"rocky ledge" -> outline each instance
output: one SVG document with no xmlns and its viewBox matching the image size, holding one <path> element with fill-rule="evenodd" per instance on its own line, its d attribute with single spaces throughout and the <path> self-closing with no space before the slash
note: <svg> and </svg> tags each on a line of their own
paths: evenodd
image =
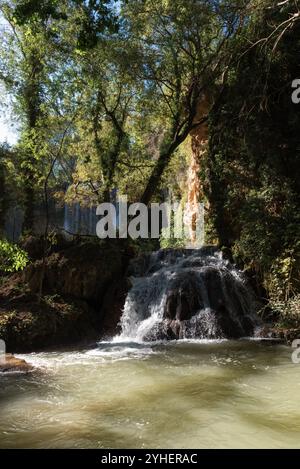
<svg viewBox="0 0 300 469">
<path fill-rule="evenodd" d="M 6 350 L 13 353 L 19 353 L 35 351 L 53 347 L 62 346 L 93 341 L 103 334 L 104 329 L 113 330 L 119 321 L 121 306 L 117 308 L 115 317 L 113 311 L 117 296 L 115 290 L 121 281 L 127 266 L 127 261 L 131 254 L 123 246 L 107 245 L 96 242 L 84 242 L 77 245 L 64 246 L 60 251 L 51 253 L 44 262 L 40 259 L 32 260 L 23 272 L 0 278 L 0 337 L 6 344 Z M 43 290 L 40 296 L 41 279 L 43 282 Z M 120 301 L 124 303 L 124 293 Z M 36 252 L 34 258 L 38 257 Z"/>
</svg>

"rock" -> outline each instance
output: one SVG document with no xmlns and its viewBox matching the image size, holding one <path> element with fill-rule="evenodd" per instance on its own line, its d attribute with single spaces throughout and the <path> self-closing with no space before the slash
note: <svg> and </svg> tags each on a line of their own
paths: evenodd
<svg viewBox="0 0 300 469">
<path fill-rule="evenodd" d="M 73 344 L 87 340 L 95 340 L 99 335 L 100 324 L 99 323 L 99 314 L 90 306 L 86 302 L 70 298 L 66 298 L 56 295 L 43 297 L 39 302 L 37 296 L 25 291 L 22 293 L 16 289 L 2 293 L 3 289 L 0 289 L 0 338 L 5 341 L 7 350 L 21 353 L 44 349 L 49 347 Z"/>
<path fill-rule="evenodd" d="M 22 240 L 20 244 L 21 248 L 27 252 L 29 257 L 32 262 L 43 258 L 44 250 L 44 240 L 43 236 L 28 235 Z M 60 233 L 56 233 L 54 237 L 55 241 L 50 245 L 46 246 L 47 250 L 48 256 L 54 253 L 63 251 L 75 245 L 76 245 L 76 241 L 65 237 Z"/>
<path fill-rule="evenodd" d="M 276 341 L 280 341 L 290 346 L 292 345 L 294 340 L 300 339 L 300 327 L 284 327 L 276 326 L 269 324 L 259 330 L 258 337 Z"/>
<path fill-rule="evenodd" d="M 41 258 L 43 254 L 43 242 L 42 237 L 39 237 L 31 235 L 25 238 L 21 243 L 21 248 L 26 251 L 28 255 L 31 260 L 36 260 Z"/>
<path fill-rule="evenodd" d="M 14 357 L 12 354 L 7 354 L 3 357 L 0 357 L 0 373 L 11 372 L 18 372 L 27 373 L 33 370 L 33 366 L 26 362 L 25 360 Z"/>
<path fill-rule="evenodd" d="M 102 328 L 102 334 L 106 337 L 111 337 L 121 332 L 120 327 L 120 320 L 123 310 L 127 294 L 131 286 L 130 280 L 124 276 L 120 276 L 116 281 L 112 283 L 105 294 L 101 312 L 102 322 L 101 320 Z"/>
<path fill-rule="evenodd" d="M 184 273 L 175 277 L 174 283 L 172 281 L 171 287 L 168 293 L 164 315 L 164 317 L 172 320 L 176 319 L 181 321 L 190 319 L 202 306 L 198 293 L 199 287 L 196 276 Z"/>
<path fill-rule="evenodd" d="M 240 298 L 232 277 L 224 275 L 222 277 L 218 268 L 214 267 L 206 267 L 202 272 L 202 281 L 205 286 L 205 292 L 210 301 L 210 308 L 209 317 L 205 316 L 209 314 L 204 311 L 204 304 L 205 300 L 199 287 L 199 279 L 197 271 L 190 269 L 186 269 L 182 272 L 174 273 L 173 278 L 169 283 L 163 317 L 165 322 L 164 332 L 168 338 L 195 336 L 211 338 L 217 337 L 238 338 L 243 336 L 252 335 L 254 331 L 254 325 L 250 318 L 244 314 L 241 307 Z M 230 295 L 230 303 L 224 295 L 224 286 Z M 197 318 L 194 316 L 202 309 L 201 317 Z"/>
<path fill-rule="evenodd" d="M 128 289 L 126 281 L 122 282 L 123 275 L 127 267 L 127 263 L 132 254 L 126 245 L 110 243 L 106 245 L 97 241 L 80 243 L 60 252 L 53 253 L 46 259 L 43 286 L 43 296 L 39 298 L 39 291 L 43 270 L 42 260 L 33 261 L 21 274 L 18 273 L 6 279 L 0 287 L 0 338 L 6 342 L 7 350 L 20 353 L 45 349 L 51 347 L 86 343 L 96 340 L 104 333 L 114 333 L 121 316 L 126 294 Z"/>
<path fill-rule="evenodd" d="M 102 248 L 98 243 L 86 243 L 81 245 L 72 247 L 62 252 L 53 254 L 46 259 L 45 271 L 43 284 L 44 290 L 47 294 L 57 294 L 70 296 L 75 299 L 84 300 L 97 307 L 100 305 L 109 285 L 119 276 L 123 269 L 122 258 L 121 253 L 113 249 Z M 39 260 L 27 267 L 24 272 L 24 280 L 29 286 L 32 293 L 38 293 L 43 272 L 43 262 Z"/>
<path fill-rule="evenodd" d="M 210 339 L 226 338 L 231 339 L 252 336 L 261 322 L 257 314 L 260 304 L 244 275 L 226 260 L 214 246 L 208 246 L 198 250 L 174 249 L 161 250 L 139 260 L 131 268 L 132 273 L 139 272 L 137 280 L 128 294 L 124 310 L 126 314 L 126 326 L 129 334 L 136 330 L 139 335 L 144 333 L 143 340 L 155 340 L 191 338 Z M 155 320 L 146 322 L 146 329 L 137 329 L 138 325 L 152 316 Z M 130 322 L 130 313 L 132 309 L 134 321 Z"/>
</svg>

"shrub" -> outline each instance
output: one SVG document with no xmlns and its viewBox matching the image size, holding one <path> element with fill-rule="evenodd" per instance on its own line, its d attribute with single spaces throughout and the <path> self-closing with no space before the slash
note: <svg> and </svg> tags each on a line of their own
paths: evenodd
<svg viewBox="0 0 300 469">
<path fill-rule="evenodd" d="M 0 240 L 0 271 L 9 272 L 15 272 L 21 270 L 23 270 L 28 262 L 28 257 L 27 253 L 20 248 L 20 247 L 5 240 Z"/>
</svg>

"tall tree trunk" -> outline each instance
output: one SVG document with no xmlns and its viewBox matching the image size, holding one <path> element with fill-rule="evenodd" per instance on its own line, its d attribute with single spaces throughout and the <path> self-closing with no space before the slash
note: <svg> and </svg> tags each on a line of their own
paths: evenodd
<svg viewBox="0 0 300 469">
<path fill-rule="evenodd" d="M 5 218 L 7 207 L 7 196 L 6 192 L 5 175 L 5 171 L 3 159 L 3 155 L 1 149 L 0 150 L 0 237 L 4 236 L 5 222 Z"/>
<path fill-rule="evenodd" d="M 102 96 L 100 91 L 98 91 L 97 99 L 97 103 L 93 120 L 93 127 L 95 148 L 100 162 L 103 175 L 103 187 L 101 200 L 98 202 L 110 202 L 111 198 L 111 191 L 113 188 L 113 184 L 116 166 L 126 134 L 124 130 L 125 116 L 119 121 L 116 116 L 114 111 L 109 111 Z M 99 132 L 100 131 L 99 120 L 99 115 L 101 107 L 101 103 L 112 122 L 116 132 L 116 141 L 112 146 L 107 155 L 103 149 L 101 139 Z"/>
<path fill-rule="evenodd" d="M 160 155 L 148 181 L 145 189 L 143 194 L 140 201 L 146 205 L 150 205 L 149 204 L 156 191 L 164 171 L 168 164 L 172 155 L 172 151 L 168 151 L 170 152 L 160 154 Z"/>
<path fill-rule="evenodd" d="M 43 66 L 37 55 L 33 50 L 29 59 L 29 68 L 28 79 L 24 89 L 24 94 L 25 108 L 27 119 L 27 131 L 29 139 L 36 139 L 35 133 L 41 113 L 41 75 L 43 68 Z M 26 148 L 24 166 L 24 191 L 25 195 L 24 202 L 24 217 L 23 230 L 28 233 L 32 233 L 34 229 L 35 219 L 36 191 L 37 173 L 38 172 L 36 166 L 37 163 L 34 148 L 36 142 L 30 142 L 34 144 L 27 149 Z"/>
<path fill-rule="evenodd" d="M 24 212 L 23 231 L 27 233 L 32 233 L 34 229 L 35 217 L 34 211 L 35 209 L 35 203 L 36 197 L 34 185 L 34 175 L 27 169 L 25 177 L 26 178 L 24 186 Z"/>
</svg>

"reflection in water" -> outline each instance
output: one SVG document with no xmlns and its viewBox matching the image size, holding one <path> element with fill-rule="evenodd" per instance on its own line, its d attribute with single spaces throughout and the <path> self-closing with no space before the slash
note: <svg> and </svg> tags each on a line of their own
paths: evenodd
<svg viewBox="0 0 300 469">
<path fill-rule="evenodd" d="M 290 348 L 255 341 L 215 342 L 180 341 L 164 344 L 103 342 L 88 350 L 32 354 L 23 356 L 39 368 L 29 375 L 12 375 L 0 376 L 0 448 L 65 448 L 161 448 L 300 447 L 300 367 L 291 363 Z"/>
</svg>

